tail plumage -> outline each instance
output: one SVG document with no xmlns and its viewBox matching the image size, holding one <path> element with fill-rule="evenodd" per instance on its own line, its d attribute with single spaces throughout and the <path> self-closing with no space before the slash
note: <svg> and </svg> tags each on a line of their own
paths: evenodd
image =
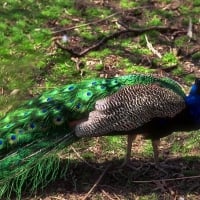
<svg viewBox="0 0 200 200">
<path fill-rule="evenodd" d="M 9 199 L 11 194 L 14 193 L 19 198 L 20 198 L 23 187 L 27 186 L 30 191 L 35 191 L 39 187 L 44 186 L 49 182 L 53 180 L 57 177 L 60 162 L 59 157 L 55 155 L 61 150 L 73 143 L 79 139 L 75 134 L 75 130 L 68 125 L 74 121 L 88 117 L 89 112 L 93 111 L 96 101 L 105 97 L 109 96 L 124 87 L 129 85 L 158 83 L 162 87 L 168 87 L 181 96 L 185 95 L 175 81 L 167 78 L 161 78 L 148 75 L 135 74 L 107 79 L 97 79 L 87 80 L 74 84 L 67 85 L 56 89 L 45 92 L 41 95 L 27 102 L 15 110 L 9 112 L 4 118 L 0 120 L 0 198 L 4 196 Z"/>
</svg>

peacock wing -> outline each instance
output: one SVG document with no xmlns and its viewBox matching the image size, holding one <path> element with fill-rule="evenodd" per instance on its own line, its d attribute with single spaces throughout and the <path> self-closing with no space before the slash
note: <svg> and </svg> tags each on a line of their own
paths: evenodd
<svg viewBox="0 0 200 200">
<path fill-rule="evenodd" d="M 90 113 L 87 121 L 80 124 L 76 127 L 76 134 L 78 137 L 91 136 L 97 136 L 104 135 L 108 134 L 112 132 L 123 131 L 130 131 L 142 126 L 146 123 L 150 122 L 154 118 L 171 118 L 175 116 L 185 108 L 185 102 L 183 97 L 175 92 L 171 89 L 163 87 L 158 84 L 150 84 L 148 85 L 140 85 L 128 86 L 123 88 L 117 92 L 112 95 L 100 100 L 96 102 L 95 110 Z"/>
</svg>

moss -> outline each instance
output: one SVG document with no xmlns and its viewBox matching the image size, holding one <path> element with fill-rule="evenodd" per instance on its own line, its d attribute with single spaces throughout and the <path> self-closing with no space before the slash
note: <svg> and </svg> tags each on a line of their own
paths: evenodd
<svg viewBox="0 0 200 200">
<path fill-rule="evenodd" d="M 137 2 L 128 0 L 121 0 L 120 3 L 120 7 L 126 9 L 128 9 L 136 7 L 138 4 Z"/>
<path fill-rule="evenodd" d="M 200 52 L 198 52 L 194 54 L 192 56 L 193 61 L 194 60 L 200 60 Z"/>
<path fill-rule="evenodd" d="M 189 74 L 185 76 L 183 77 L 185 78 L 183 78 L 186 83 L 190 85 L 194 82 L 195 78 L 195 75 L 193 74 Z"/>
<path fill-rule="evenodd" d="M 151 26 L 159 26 L 163 24 L 160 17 L 158 15 L 154 15 L 150 17 L 149 15 L 149 19 L 150 18 L 147 24 Z"/>
<path fill-rule="evenodd" d="M 88 57 L 93 57 L 97 59 L 100 58 L 102 58 L 111 54 L 112 53 L 111 49 L 107 48 L 104 48 L 104 49 L 96 51 L 93 51 L 88 54 L 90 56 Z"/>
<path fill-rule="evenodd" d="M 162 59 L 162 63 L 164 67 L 168 67 L 173 66 L 178 64 L 178 59 L 177 58 L 173 53 L 169 52 L 170 53 L 166 53 L 163 55 L 161 61 Z"/>
<path fill-rule="evenodd" d="M 143 144 L 142 152 L 141 153 L 146 157 L 152 157 L 153 155 L 153 149 L 152 144 L 150 140 L 146 140 L 144 146 Z"/>
<path fill-rule="evenodd" d="M 111 14 L 111 13 L 110 9 L 104 8 L 100 8 L 96 7 L 94 10 L 94 7 L 88 7 L 85 12 L 85 16 L 86 15 L 88 19 L 99 18 L 104 18 L 109 15 Z"/>
<path fill-rule="evenodd" d="M 134 65 L 129 65 L 131 66 L 128 66 L 124 69 L 127 74 L 139 73 L 146 74 L 156 72 L 154 71 L 156 70 L 152 69 L 146 67 Z"/>
<path fill-rule="evenodd" d="M 188 41 L 188 36 L 182 36 L 177 38 L 176 38 L 174 42 L 175 46 L 180 47 L 186 46 L 185 45 Z"/>
<path fill-rule="evenodd" d="M 103 70 L 103 66 L 104 68 L 103 64 L 97 64 L 96 66 L 95 64 L 95 68 L 98 72 L 99 71 Z"/>
</svg>

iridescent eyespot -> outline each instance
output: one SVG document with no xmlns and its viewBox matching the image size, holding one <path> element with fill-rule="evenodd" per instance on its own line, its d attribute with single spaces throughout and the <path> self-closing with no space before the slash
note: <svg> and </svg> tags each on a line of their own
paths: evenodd
<svg viewBox="0 0 200 200">
<path fill-rule="evenodd" d="M 36 128 L 36 124 L 32 122 L 32 123 L 29 124 L 29 129 L 33 129 L 32 130 Z"/>
<path fill-rule="evenodd" d="M 47 111 L 46 107 L 45 109 L 44 107 L 42 110 L 42 113 L 46 113 Z"/>
<path fill-rule="evenodd" d="M 24 132 L 24 130 L 19 128 L 15 130 L 15 133 L 18 134 L 23 134 Z"/>
<path fill-rule="evenodd" d="M 10 134 L 8 140 L 9 144 L 11 144 L 11 145 L 17 142 L 17 136 L 14 134 Z"/>
<path fill-rule="evenodd" d="M 52 99 L 53 98 L 49 97 L 45 100 L 48 102 L 52 101 Z"/>
<path fill-rule="evenodd" d="M 62 106 L 60 105 L 58 106 L 57 107 L 56 105 L 55 110 L 59 111 L 62 110 Z"/>
<path fill-rule="evenodd" d="M 81 107 L 81 103 L 78 103 L 76 106 L 77 109 L 80 109 Z"/>
<path fill-rule="evenodd" d="M 4 143 L 3 139 L 0 139 L 0 150 L 3 149 L 4 145 Z"/>
<path fill-rule="evenodd" d="M 58 116 L 54 118 L 53 121 L 55 125 L 59 125 L 63 124 L 64 120 L 64 118 L 60 116 Z"/>
<path fill-rule="evenodd" d="M 29 114 L 30 113 L 26 112 L 24 113 L 24 117 L 28 116 Z"/>
<path fill-rule="evenodd" d="M 10 139 L 14 141 L 17 139 L 16 135 L 11 135 Z"/>
<path fill-rule="evenodd" d="M 74 90 L 75 87 L 72 85 L 68 87 L 69 92 L 70 91 Z"/>
<path fill-rule="evenodd" d="M 8 124 L 7 123 L 6 128 L 9 128 L 13 125 L 9 124 Z"/>
<path fill-rule="evenodd" d="M 103 85 L 102 84 L 100 88 L 103 90 L 107 88 Z"/>
<path fill-rule="evenodd" d="M 111 84 L 115 86 L 115 85 L 119 84 L 118 80 L 112 80 Z"/>
<path fill-rule="evenodd" d="M 98 83 L 95 81 L 91 83 L 93 86 L 94 86 Z"/>
<path fill-rule="evenodd" d="M 91 92 L 87 92 L 86 94 L 87 96 L 91 96 L 93 94 Z"/>
</svg>

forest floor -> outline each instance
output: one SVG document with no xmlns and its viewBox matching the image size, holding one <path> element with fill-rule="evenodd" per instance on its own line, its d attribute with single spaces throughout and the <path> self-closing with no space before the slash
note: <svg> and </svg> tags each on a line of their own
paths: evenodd
<svg viewBox="0 0 200 200">
<path fill-rule="evenodd" d="M 10 0 L 5 2 L 0 10 L 1 14 L 0 19 L 0 42 L 1 46 L 0 53 L 1 64 L 0 75 L 0 118 L 13 107 L 17 106 L 21 101 L 37 95 L 43 91 L 78 80 L 94 77 L 111 77 L 117 75 L 136 73 L 153 73 L 170 77 L 178 81 L 187 92 L 189 87 L 196 77 L 200 77 L 200 0 L 154 0 L 150 1 L 108 0 L 51 0 L 40 2 L 20 0 Z M 61 153 L 64 168 L 70 154 L 70 165 L 65 178 L 59 179 L 49 185 L 41 191 L 30 197 L 27 190 L 24 194 L 24 199 L 39 200 L 71 200 L 75 199 L 108 200 L 190 200 L 200 199 L 200 136 L 198 131 L 187 133 L 176 133 L 161 140 L 160 155 L 161 162 L 170 165 L 165 169 L 157 169 L 153 163 L 153 153 L 150 141 L 145 141 L 139 137 L 133 144 L 132 167 L 119 168 L 124 158 L 126 146 L 126 136 L 94 138 L 90 140 L 86 139 L 75 144 L 67 150 Z"/>
</svg>

